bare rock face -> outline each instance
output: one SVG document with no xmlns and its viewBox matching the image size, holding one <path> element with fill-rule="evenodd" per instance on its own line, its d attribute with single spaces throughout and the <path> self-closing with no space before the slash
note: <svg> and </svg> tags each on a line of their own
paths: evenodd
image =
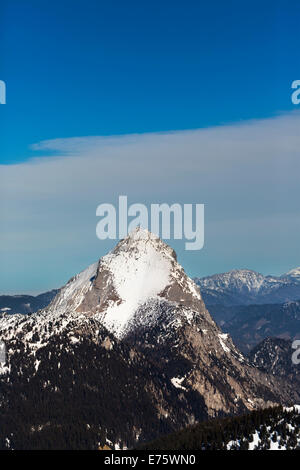
<svg viewBox="0 0 300 470">
<path fill-rule="evenodd" d="M 39 389 L 44 391 L 43 403 L 56 399 L 56 408 L 62 407 L 64 420 L 69 420 L 68 407 L 75 403 L 72 409 L 77 421 L 87 426 L 97 446 L 105 434 L 111 440 L 133 446 L 138 439 L 149 439 L 211 416 L 227 415 L 281 403 L 296 403 L 299 397 L 290 385 L 257 369 L 236 349 L 229 335 L 223 333 L 212 319 L 204 304 L 198 287 L 186 274 L 177 261 L 175 251 L 158 238 L 144 230 L 138 229 L 117 244 L 114 250 L 68 282 L 46 309 L 30 316 L 0 316 L 0 336 L 7 344 L 8 362 L 2 370 L 3 380 L 7 387 L 6 404 L 7 413 L 12 413 L 12 405 L 16 400 L 13 384 L 18 383 L 18 396 L 26 396 L 26 408 Z M 64 424 L 43 408 L 35 416 L 35 426 L 46 420 L 50 427 Z M 20 429 L 31 429 L 29 412 L 25 424 L 20 422 Z M 9 419 L 2 427 L 9 432 Z M 114 428 L 118 415 L 118 433 Z"/>
</svg>

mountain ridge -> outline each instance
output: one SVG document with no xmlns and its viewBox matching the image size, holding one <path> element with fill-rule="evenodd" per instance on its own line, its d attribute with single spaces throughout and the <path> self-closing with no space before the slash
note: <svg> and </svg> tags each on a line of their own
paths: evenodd
<svg viewBox="0 0 300 470">
<path fill-rule="evenodd" d="M 237 269 L 227 272 L 201 278 L 197 277 L 193 279 L 200 288 L 204 299 L 207 305 L 213 305 L 220 304 L 228 306 L 235 305 L 278 303 L 297 300 L 300 298 L 300 268 L 296 268 L 280 276 L 265 276 L 255 271 L 248 269 Z"/>
</svg>

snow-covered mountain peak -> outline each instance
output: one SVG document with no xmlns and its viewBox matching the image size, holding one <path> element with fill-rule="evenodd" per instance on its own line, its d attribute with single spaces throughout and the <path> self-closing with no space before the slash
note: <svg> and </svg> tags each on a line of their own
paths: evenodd
<svg viewBox="0 0 300 470">
<path fill-rule="evenodd" d="M 236 269 L 230 271 L 226 273 L 218 274 L 204 278 L 200 280 L 200 285 L 207 288 L 220 288 L 224 289 L 229 287 L 234 288 L 241 290 L 242 289 L 250 291 L 255 290 L 259 290 L 263 283 L 265 279 L 263 275 L 252 270 L 246 269 Z"/>
<path fill-rule="evenodd" d="M 176 322 L 179 310 L 181 319 L 190 318 L 198 312 L 204 312 L 205 308 L 198 287 L 186 274 L 183 268 L 178 264 L 174 250 L 156 236 L 145 230 L 137 228 L 124 239 L 120 241 L 112 251 L 80 273 L 72 278 L 68 282 L 59 292 L 47 308 L 28 317 L 23 316 L 12 319 L 13 323 L 22 323 L 22 329 L 26 327 L 26 338 L 30 341 L 34 331 L 48 331 L 48 323 L 52 324 L 51 329 L 54 334 L 59 334 L 67 329 L 76 329 L 84 330 L 90 319 L 100 327 L 104 326 L 119 339 L 136 330 L 137 325 L 146 325 L 150 328 L 156 325 L 157 317 L 162 318 L 162 309 L 167 312 L 166 325 L 169 321 Z M 0 323 L 4 326 L 10 324 L 6 319 L 0 317 Z M 208 321 L 212 322 L 211 318 L 207 312 Z"/>
<path fill-rule="evenodd" d="M 170 302 L 186 304 L 190 308 L 193 303 L 200 302 L 202 307 L 202 301 L 199 290 L 192 280 L 186 275 L 182 267 L 177 263 L 176 254 L 173 249 L 156 236 L 146 230 L 137 228 L 124 239 L 120 241 L 114 250 L 100 260 L 98 276 L 100 288 L 102 292 L 102 299 L 105 299 L 104 303 L 97 308 L 97 315 L 108 329 L 118 336 L 121 337 L 128 332 L 128 328 L 134 326 L 134 318 L 142 308 L 145 316 L 155 322 L 155 315 L 149 315 L 149 309 L 156 310 L 155 304 L 163 299 Z"/>
<path fill-rule="evenodd" d="M 0 336 L 6 345 L 8 362 L 0 373 L 14 394 L 12 405 L 18 396 L 24 396 L 24 406 L 31 417 L 33 406 L 26 403 L 29 397 L 34 401 L 40 390 L 49 394 L 49 404 L 62 396 L 60 408 L 63 413 L 71 395 L 76 411 L 81 405 L 83 395 L 88 399 L 82 404 L 85 411 L 87 403 L 101 403 L 99 415 L 104 428 L 115 427 L 115 420 L 110 424 L 111 409 L 108 409 L 108 422 L 102 420 L 112 395 L 115 399 L 111 406 L 119 412 L 119 403 L 129 403 L 129 414 L 133 417 L 136 403 L 140 409 L 150 409 L 142 420 L 147 423 L 150 415 L 157 416 L 159 421 L 166 420 L 172 425 L 193 422 L 200 418 L 255 409 L 281 402 L 296 402 L 294 389 L 255 369 L 235 347 L 229 335 L 223 333 L 212 319 L 203 302 L 198 288 L 181 267 L 172 248 L 147 232 L 137 229 L 118 243 L 115 249 L 69 281 L 46 308 L 30 315 L 0 314 Z M 24 388 L 18 388 L 22 378 Z M 95 412 L 92 406 L 90 417 Z"/>
<path fill-rule="evenodd" d="M 300 279 L 300 267 L 299 267 L 291 270 L 281 276 L 283 278 L 289 278 L 293 280 L 294 279 L 299 281 Z"/>
<path fill-rule="evenodd" d="M 70 279 L 60 292 L 51 306 L 52 310 L 59 311 L 68 309 L 83 311 L 80 307 L 84 302 L 87 293 L 100 283 L 105 272 L 105 278 L 109 272 L 110 282 L 108 287 L 115 292 L 123 304 L 130 310 L 144 300 L 156 296 L 165 289 L 169 282 L 172 263 L 177 258 L 174 250 L 156 236 L 148 231 L 138 227 L 124 239 L 119 242 L 113 250 L 98 261 Z M 96 305 L 89 304 L 88 311 Z M 126 315 L 123 318 L 125 322 Z"/>
<path fill-rule="evenodd" d="M 111 300 L 108 304 L 103 316 L 103 321 L 106 326 L 119 335 L 125 328 L 127 323 L 140 306 L 149 300 L 157 298 L 171 283 L 172 261 L 171 250 L 168 246 L 148 232 L 144 230 L 138 229 L 121 241 L 113 251 L 101 259 L 100 264 L 100 275 L 107 272 L 109 280 L 107 286 L 106 293 L 110 294 Z"/>
<path fill-rule="evenodd" d="M 140 227 L 136 227 L 133 231 L 128 234 L 126 238 L 122 239 L 116 246 L 112 253 L 115 254 L 119 253 L 123 251 L 140 254 L 148 251 L 151 249 L 162 254 L 166 257 L 176 259 L 176 254 L 174 250 L 168 245 L 164 242 L 156 235 L 147 230 Z"/>
</svg>

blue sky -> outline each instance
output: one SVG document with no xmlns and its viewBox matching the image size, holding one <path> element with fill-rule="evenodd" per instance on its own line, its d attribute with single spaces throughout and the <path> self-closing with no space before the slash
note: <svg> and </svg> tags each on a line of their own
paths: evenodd
<svg viewBox="0 0 300 470">
<path fill-rule="evenodd" d="M 8 104 L 1 112 L 3 135 L 1 139 L 1 162 L 9 163 L 26 159 L 33 155 L 28 148 L 32 143 L 47 139 L 85 135 L 106 135 L 197 128 L 252 118 L 266 117 L 283 110 L 292 109 L 289 92 L 291 80 L 299 74 L 299 41 L 298 24 L 300 5 L 297 1 L 283 1 L 219 1 L 215 2 L 193 1 L 98 1 L 86 0 L 43 1 L 3 0 L 1 4 L 1 78 L 7 82 Z"/>
<path fill-rule="evenodd" d="M 298 1 L 218 1 L 214 2 L 188 1 L 139 2 L 76 0 L 55 1 L 3 0 L 0 7 L 0 79 L 7 83 L 7 104 L 0 106 L 1 139 L 0 144 L 0 212 L 2 227 L 0 292 L 38 291 L 57 286 L 105 252 L 109 247 L 95 239 L 95 208 L 106 197 L 115 197 L 120 187 L 139 202 L 150 203 L 153 199 L 142 174 L 137 177 L 145 182 L 135 191 L 123 184 L 114 185 L 113 169 L 108 169 L 106 177 L 111 179 L 113 191 L 99 191 L 93 173 L 95 166 L 91 159 L 98 155 L 99 182 L 105 177 L 101 166 L 102 144 L 94 137 L 143 134 L 136 144 L 143 155 L 153 146 L 158 150 L 157 132 L 184 131 L 209 128 L 212 133 L 198 135 L 200 145 L 207 149 L 207 159 L 214 158 L 208 153 L 215 151 L 207 141 L 210 136 L 226 146 L 228 156 L 236 151 L 235 134 L 247 139 L 247 150 L 239 140 L 239 154 L 257 162 L 250 172 L 252 180 L 243 196 L 232 192 L 233 185 L 228 173 L 228 187 L 224 186 L 217 200 L 212 195 L 220 191 L 217 184 L 222 175 L 216 171 L 216 185 L 211 171 L 211 192 L 201 190 L 202 180 L 191 185 L 189 177 L 183 177 L 181 190 L 167 183 L 155 188 L 155 196 L 167 201 L 207 203 L 208 234 L 206 249 L 193 256 L 178 248 L 182 263 L 190 274 L 206 274 L 238 267 L 249 267 L 265 272 L 279 273 L 300 264 L 298 245 L 293 232 L 298 229 L 298 206 L 288 201 L 296 187 L 289 187 L 289 170 L 292 181 L 295 168 L 294 151 L 286 140 L 290 138 L 296 147 L 298 117 L 296 107 L 291 102 L 291 82 L 300 78 L 299 61 L 299 29 L 300 5 Z M 85 137 L 80 152 L 81 165 L 85 170 L 83 194 L 78 198 L 80 190 L 64 172 L 68 169 L 65 155 L 74 154 L 75 137 Z M 256 232 L 249 245 L 249 231 L 241 234 L 236 225 L 244 209 L 244 221 Z M 276 122 L 279 152 L 272 156 L 274 136 L 269 123 Z M 49 157 L 57 167 L 57 180 L 47 179 Z M 265 222 L 275 215 L 274 206 L 286 229 L 279 234 L 276 222 Z M 261 147 L 266 150 L 268 166 L 262 168 L 256 158 Z M 126 136 L 118 147 L 118 158 L 129 150 Z M 174 142 L 170 137 L 165 152 L 167 162 L 174 149 Z M 221 226 L 226 228 L 226 250 L 218 234 Z M 264 129 L 270 141 L 262 143 L 260 129 Z M 44 187 L 34 193 L 33 188 L 39 180 L 44 182 Z M 232 137 L 232 148 L 225 145 L 227 131 Z M 198 145 L 193 134 L 187 131 L 188 141 Z M 278 183 L 279 169 L 285 173 L 283 184 Z M 190 164 L 195 164 L 195 149 L 191 149 Z M 275 180 L 280 187 L 276 194 L 272 184 Z M 77 208 L 70 206 L 73 197 L 77 202 Z M 231 174 L 235 173 L 235 162 L 231 162 Z M 60 192 L 60 187 L 67 187 L 67 195 Z M 231 212 L 224 208 L 225 202 L 231 205 Z M 253 217 L 265 221 L 264 228 Z M 66 161 L 66 165 L 59 176 L 58 170 Z M 237 174 L 243 180 L 243 166 Z M 150 153 L 144 167 L 149 169 Z M 248 132 L 239 130 L 244 123 Z M 59 203 L 53 196 L 60 194 Z M 258 191 L 260 199 L 252 196 Z M 286 157 L 284 170 L 281 163 Z M 63 217 L 56 216 L 60 209 Z"/>
</svg>

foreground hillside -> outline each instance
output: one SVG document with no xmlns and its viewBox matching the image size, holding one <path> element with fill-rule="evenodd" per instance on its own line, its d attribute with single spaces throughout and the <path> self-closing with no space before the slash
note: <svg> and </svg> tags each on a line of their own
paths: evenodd
<svg viewBox="0 0 300 470">
<path fill-rule="evenodd" d="M 294 406 L 296 407 L 286 408 L 279 407 L 262 410 L 257 410 L 243 416 L 212 420 L 192 426 L 139 447 L 140 449 L 155 450 L 296 450 L 300 450 L 300 406 Z"/>
</svg>

